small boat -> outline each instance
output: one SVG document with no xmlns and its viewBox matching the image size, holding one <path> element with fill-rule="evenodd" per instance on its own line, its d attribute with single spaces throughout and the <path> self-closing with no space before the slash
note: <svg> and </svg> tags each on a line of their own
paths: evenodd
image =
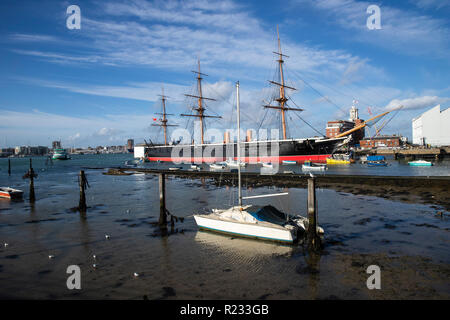
<svg viewBox="0 0 450 320">
<path fill-rule="evenodd" d="M 177 171 L 182 169 L 182 167 L 170 167 L 169 170 L 172 171 Z"/>
<path fill-rule="evenodd" d="M 335 164 L 337 165 L 346 164 L 350 164 L 350 161 L 349 160 L 339 159 L 330 158 L 326 158 L 326 163 L 329 164 L 333 164 L 331 165 Z"/>
<path fill-rule="evenodd" d="M 297 232 L 306 230 L 308 221 L 304 216 L 287 217 L 284 213 L 269 205 L 265 206 L 245 205 L 247 206 L 235 206 L 228 209 L 213 209 L 212 213 L 204 215 L 194 215 L 194 218 L 199 228 L 239 236 L 288 243 L 293 243 L 297 238 Z M 324 230 L 318 228 L 319 232 Z"/>
<path fill-rule="evenodd" d="M 296 165 L 297 163 L 296 161 L 290 160 L 282 160 L 282 164 L 287 165 Z"/>
<path fill-rule="evenodd" d="M 294 171 L 288 170 L 283 171 L 284 174 L 294 174 Z"/>
<path fill-rule="evenodd" d="M 273 168 L 273 164 L 270 162 L 263 162 L 262 165 L 262 167 L 271 168 Z"/>
<path fill-rule="evenodd" d="M 209 165 L 210 167 L 210 169 L 217 170 L 222 170 L 226 168 L 226 165 L 222 163 L 213 163 Z"/>
<path fill-rule="evenodd" d="M 226 166 L 230 167 L 231 168 L 236 168 L 238 167 L 238 161 L 230 159 L 229 159 L 225 161 Z M 245 167 L 247 164 L 244 162 L 240 162 L 239 164 L 241 167 Z"/>
<path fill-rule="evenodd" d="M 191 169 L 196 170 L 200 170 L 201 169 L 199 165 L 193 164 L 191 165 Z"/>
<path fill-rule="evenodd" d="M 66 160 L 70 159 L 70 158 L 67 153 L 66 150 L 61 148 L 62 149 L 54 149 L 52 159 L 55 160 Z"/>
<path fill-rule="evenodd" d="M 8 187 L 0 187 L 0 197 L 4 198 L 13 199 L 18 199 L 22 198 L 23 194 L 23 191 L 21 190 L 15 189 Z"/>
<path fill-rule="evenodd" d="M 414 161 L 411 161 L 407 163 L 411 166 L 432 166 L 433 164 L 433 163 L 428 161 L 422 160 L 418 160 Z"/>
<path fill-rule="evenodd" d="M 310 161 L 305 161 L 303 165 L 302 166 L 302 171 L 323 171 L 327 170 L 327 168 L 326 164 L 314 164 Z"/>
<path fill-rule="evenodd" d="M 380 166 L 386 166 L 388 165 L 384 156 L 367 156 L 365 160 L 368 166 L 373 166 L 371 167 Z"/>
<path fill-rule="evenodd" d="M 125 161 L 124 165 L 127 167 L 135 167 L 139 164 L 139 160 L 128 160 L 126 161 Z"/>
<path fill-rule="evenodd" d="M 383 166 L 385 167 L 389 165 L 385 162 L 379 162 L 373 161 L 375 162 L 367 162 L 367 166 L 372 167 L 378 167 Z"/>
</svg>

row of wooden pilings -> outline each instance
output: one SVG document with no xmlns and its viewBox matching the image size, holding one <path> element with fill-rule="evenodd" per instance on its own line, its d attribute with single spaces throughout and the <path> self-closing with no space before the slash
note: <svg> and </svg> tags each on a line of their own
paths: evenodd
<svg viewBox="0 0 450 320">
<path fill-rule="evenodd" d="M 308 226 L 306 237 L 308 249 L 317 250 L 321 248 L 321 240 L 317 230 L 318 226 L 317 222 L 318 218 L 315 177 L 313 177 L 308 179 L 308 184 L 307 189 L 308 193 L 307 202 Z M 167 218 L 169 215 L 172 228 L 175 220 L 182 219 L 174 216 L 166 209 L 166 193 L 165 182 L 166 178 L 164 173 L 159 173 L 159 190 L 160 214 L 158 224 L 161 228 L 167 226 Z M 78 180 L 80 191 L 80 195 L 78 209 L 81 213 L 85 213 L 87 209 L 85 190 L 90 187 L 85 174 L 84 170 L 80 170 Z M 28 172 L 22 177 L 30 179 L 29 192 L 29 202 L 35 203 L 34 178 L 38 176 L 34 172 L 32 165 L 32 160 L 30 157 L 30 166 Z M 8 161 L 8 173 L 10 176 L 11 170 L 10 161 Z"/>
</svg>

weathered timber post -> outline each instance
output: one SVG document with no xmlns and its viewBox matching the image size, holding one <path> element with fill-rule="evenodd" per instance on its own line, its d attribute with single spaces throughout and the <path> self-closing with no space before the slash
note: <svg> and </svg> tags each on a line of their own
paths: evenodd
<svg viewBox="0 0 450 320">
<path fill-rule="evenodd" d="M 320 238 L 317 234 L 317 208 L 316 203 L 315 182 L 315 178 L 308 178 L 308 198 L 307 202 L 308 210 L 308 221 L 309 219 L 307 235 L 308 247 L 310 249 L 316 249 L 320 248 Z"/>
<path fill-rule="evenodd" d="M 35 176 L 34 171 L 32 165 L 32 160 L 30 157 L 30 167 L 29 171 L 30 185 L 30 190 L 29 201 L 31 202 L 35 202 L 35 198 L 34 183 L 34 178 Z"/>
<path fill-rule="evenodd" d="M 162 226 L 166 226 L 167 222 L 167 218 L 165 200 L 165 174 L 159 174 L 159 190 L 160 206 L 160 210 L 159 225 Z"/>
<path fill-rule="evenodd" d="M 11 161 L 12 160 L 8 159 L 8 175 L 11 175 Z"/>
<path fill-rule="evenodd" d="M 86 203 L 86 199 L 85 192 L 86 187 L 90 187 L 89 186 L 87 179 L 83 170 L 80 170 L 79 178 L 80 194 L 79 204 L 78 208 L 80 212 L 86 212 L 87 207 Z"/>
</svg>

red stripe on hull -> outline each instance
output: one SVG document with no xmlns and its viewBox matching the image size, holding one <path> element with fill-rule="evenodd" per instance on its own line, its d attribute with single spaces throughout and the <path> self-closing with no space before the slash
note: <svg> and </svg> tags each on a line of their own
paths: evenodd
<svg viewBox="0 0 450 320">
<path fill-rule="evenodd" d="M 11 199 L 11 197 L 9 193 L 5 192 L 0 192 L 0 197 L 7 198 Z"/>
<path fill-rule="evenodd" d="M 332 154 L 327 154 L 323 155 L 304 155 L 284 156 L 274 157 L 276 156 L 256 157 L 242 157 L 241 160 L 247 163 L 251 163 L 255 164 L 261 162 L 276 162 L 280 163 L 284 160 L 302 162 L 309 161 L 322 162 L 326 162 L 326 158 L 330 157 Z M 211 157 L 146 157 L 150 161 L 176 162 L 193 163 L 208 163 L 221 162 L 226 160 L 225 158 Z M 237 160 L 236 156 L 233 160 Z"/>
</svg>

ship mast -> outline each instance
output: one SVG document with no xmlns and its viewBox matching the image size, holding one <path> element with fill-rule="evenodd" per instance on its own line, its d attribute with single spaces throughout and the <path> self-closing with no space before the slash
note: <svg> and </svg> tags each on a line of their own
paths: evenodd
<svg viewBox="0 0 450 320">
<path fill-rule="evenodd" d="M 283 139 L 287 139 L 286 128 L 286 118 L 285 111 L 302 111 L 304 109 L 287 107 L 287 103 L 288 99 L 286 98 L 285 91 L 285 87 L 292 90 L 296 90 L 295 88 L 285 85 L 283 70 L 283 64 L 284 62 L 283 57 L 289 57 L 283 54 L 282 54 L 279 34 L 278 25 L 277 26 L 278 52 L 272 52 L 279 56 L 278 62 L 279 64 L 279 72 L 280 76 L 279 78 L 279 82 L 271 81 L 269 79 L 269 82 L 280 87 L 279 90 L 279 98 L 274 100 L 278 102 L 278 106 L 266 105 L 263 107 L 268 108 L 276 109 L 280 110 L 282 119 L 282 123 Z"/>
<path fill-rule="evenodd" d="M 196 108 L 192 108 L 198 113 L 193 115 L 191 114 L 181 114 L 181 116 L 186 116 L 197 117 L 200 119 L 201 135 L 201 144 L 204 144 L 204 118 L 223 118 L 220 116 L 214 116 L 206 115 L 205 112 L 206 108 L 205 108 L 203 100 L 217 101 L 211 98 L 203 97 L 202 92 L 201 80 L 204 79 L 200 76 L 208 76 L 205 74 L 201 73 L 200 68 L 200 60 L 198 60 L 198 71 L 191 71 L 197 75 L 197 87 L 198 95 L 184 94 L 188 97 L 198 98 L 198 103 Z"/>
<path fill-rule="evenodd" d="M 155 114 L 162 115 L 162 117 L 160 120 L 159 118 L 160 124 L 152 124 L 152 126 L 158 126 L 163 127 L 164 133 L 164 144 L 167 145 L 167 127 L 170 126 L 178 126 L 176 125 L 171 125 L 166 123 L 168 122 L 167 115 L 174 115 L 172 114 L 167 114 L 166 111 L 166 105 L 165 103 L 167 99 L 167 96 L 164 95 L 164 88 L 162 88 L 162 95 L 158 95 L 161 97 L 163 112 L 161 113 L 157 113 Z"/>
</svg>

